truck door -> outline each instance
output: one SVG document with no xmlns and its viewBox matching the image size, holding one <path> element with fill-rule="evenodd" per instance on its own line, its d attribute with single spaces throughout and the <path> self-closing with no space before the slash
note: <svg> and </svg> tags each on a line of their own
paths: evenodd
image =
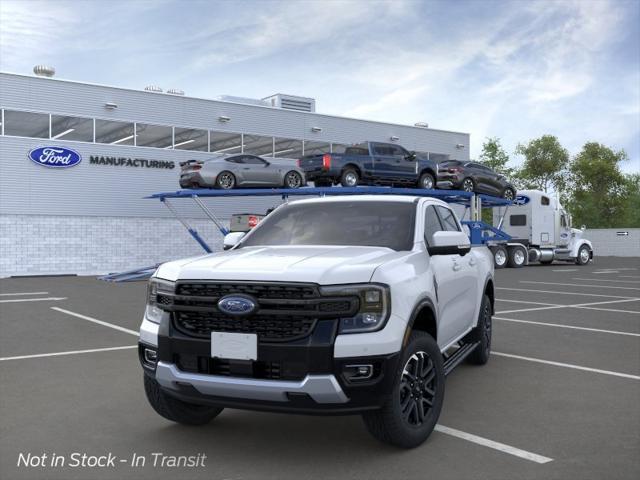
<svg viewBox="0 0 640 480">
<path fill-rule="evenodd" d="M 398 181 L 410 181 L 416 178 L 416 162 L 408 159 L 409 153 L 400 146 L 387 144 L 379 144 L 373 143 L 372 147 L 374 155 L 374 173 L 377 178 L 385 182 Z"/>
<path fill-rule="evenodd" d="M 448 255 L 434 255 L 430 257 L 431 269 L 434 275 L 434 283 L 436 291 L 439 325 L 438 329 L 439 335 L 438 343 L 442 346 L 451 342 L 462 332 L 466 331 L 474 320 L 475 310 L 478 299 L 478 280 L 477 269 L 473 252 L 463 256 L 458 254 Z M 448 208 L 438 205 L 431 205 L 426 208 L 425 215 L 425 242 L 428 246 L 432 240 L 433 233 L 437 231 L 462 231 L 452 211 Z"/>
<path fill-rule="evenodd" d="M 565 247 L 569 245 L 571 238 L 571 230 L 570 225 L 569 218 L 566 212 L 562 210 L 559 211 L 560 216 L 559 221 L 559 237 L 557 240 L 558 247 L 559 246 Z"/>
</svg>

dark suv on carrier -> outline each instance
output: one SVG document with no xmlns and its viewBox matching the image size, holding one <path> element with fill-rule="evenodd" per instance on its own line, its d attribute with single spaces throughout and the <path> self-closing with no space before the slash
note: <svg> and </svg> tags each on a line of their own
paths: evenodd
<svg viewBox="0 0 640 480">
<path fill-rule="evenodd" d="M 515 187 L 507 180 L 505 176 L 477 162 L 453 160 L 447 160 L 440 163 L 439 162 L 437 188 L 447 188 L 498 196 L 511 200 L 515 199 L 516 193 Z"/>
</svg>

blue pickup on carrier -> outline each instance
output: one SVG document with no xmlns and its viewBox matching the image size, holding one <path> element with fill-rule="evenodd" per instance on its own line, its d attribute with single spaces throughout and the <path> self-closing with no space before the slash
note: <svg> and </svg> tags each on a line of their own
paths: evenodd
<svg viewBox="0 0 640 480">
<path fill-rule="evenodd" d="M 437 163 L 415 152 L 411 152 L 396 144 L 373 142 L 366 142 L 348 147 L 344 153 L 329 153 L 306 156 L 299 160 L 299 167 L 304 170 L 307 181 L 313 181 L 316 187 L 325 187 L 340 183 L 343 187 L 354 187 L 360 185 L 376 185 L 409 186 L 430 190 L 435 188 L 438 170 Z"/>
</svg>

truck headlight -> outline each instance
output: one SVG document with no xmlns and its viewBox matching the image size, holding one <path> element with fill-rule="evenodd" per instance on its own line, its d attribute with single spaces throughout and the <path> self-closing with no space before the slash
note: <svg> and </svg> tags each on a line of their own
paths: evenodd
<svg viewBox="0 0 640 480">
<path fill-rule="evenodd" d="M 175 283 L 155 278 L 151 278 L 148 285 L 147 292 L 147 303 L 145 311 L 145 317 L 150 321 L 156 323 L 160 323 L 165 312 L 161 307 L 163 303 L 163 294 L 170 298 L 175 293 Z"/>
<path fill-rule="evenodd" d="M 322 295 L 339 296 L 356 296 L 359 300 L 359 310 L 355 315 L 344 318 L 340 318 L 339 333 L 360 333 L 376 331 L 383 328 L 389 316 L 391 310 L 390 299 L 390 291 L 388 286 L 379 284 L 353 284 L 349 285 L 339 285 L 324 287 L 320 288 Z"/>
</svg>

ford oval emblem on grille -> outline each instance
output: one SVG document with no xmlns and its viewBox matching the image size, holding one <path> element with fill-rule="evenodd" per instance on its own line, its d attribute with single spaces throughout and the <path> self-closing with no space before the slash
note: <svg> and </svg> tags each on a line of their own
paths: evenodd
<svg viewBox="0 0 640 480">
<path fill-rule="evenodd" d="M 231 315 L 247 315 L 253 312 L 257 306 L 256 302 L 251 298 L 247 296 L 231 295 L 227 295 L 220 299 L 217 304 L 219 310 L 224 313 Z"/>
</svg>

